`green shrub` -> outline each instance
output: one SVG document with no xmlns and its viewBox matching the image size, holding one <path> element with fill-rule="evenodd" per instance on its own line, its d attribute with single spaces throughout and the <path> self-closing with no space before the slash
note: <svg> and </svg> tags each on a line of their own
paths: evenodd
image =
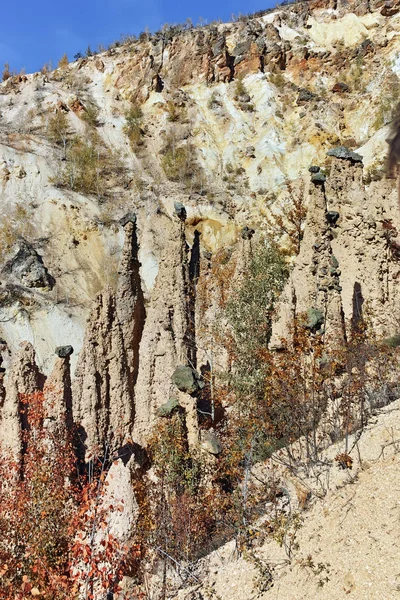
<svg viewBox="0 0 400 600">
<path fill-rule="evenodd" d="M 400 333 L 397 333 L 392 336 L 385 339 L 384 342 L 385 345 L 390 347 L 391 348 L 396 348 L 400 346 Z"/>
<path fill-rule="evenodd" d="M 209 100 L 208 101 L 207 105 L 210 110 L 215 110 L 221 107 L 222 105 L 219 96 L 216 91 L 213 91 Z"/>
<path fill-rule="evenodd" d="M 285 78 L 281 70 L 277 72 L 270 75 L 270 82 L 274 85 L 279 89 L 283 88 L 285 84 Z"/>
<path fill-rule="evenodd" d="M 86 122 L 90 127 L 97 127 L 99 124 L 99 108 L 92 102 L 88 102 L 85 107 L 85 111 L 82 111 L 81 116 L 82 120 Z"/>
<path fill-rule="evenodd" d="M 167 140 L 163 152 L 163 156 L 161 162 L 162 167 L 166 176 L 169 180 L 182 183 L 188 189 L 195 189 L 204 185 L 204 180 L 200 165 L 198 163 L 195 154 L 195 148 L 190 144 L 179 146 L 171 135 Z"/>
<path fill-rule="evenodd" d="M 267 348 L 271 332 L 273 309 L 287 279 L 288 271 L 283 255 L 275 247 L 271 246 L 264 240 L 257 246 L 245 276 L 227 304 L 225 311 L 225 316 L 231 328 L 236 362 L 234 385 L 244 393 L 257 394 L 257 389 L 262 397 L 264 392 L 262 384 L 264 371 L 263 362 L 260 358 L 260 348 Z"/>
<path fill-rule="evenodd" d="M 235 100 L 238 100 L 241 96 L 245 96 L 248 93 L 242 79 L 240 77 L 236 82 L 235 87 L 235 91 L 234 96 Z"/>
<path fill-rule="evenodd" d="M 65 187 L 81 193 L 95 195 L 100 199 L 105 198 L 113 184 L 112 178 L 115 177 L 119 185 L 124 185 L 125 170 L 119 156 L 103 143 L 100 137 L 97 135 L 91 135 L 87 141 L 78 136 L 72 139 L 67 149 L 66 156 L 66 160 L 62 169 L 55 178 L 50 179 L 52 183 L 60 187 Z"/>
<path fill-rule="evenodd" d="M 125 114 L 125 124 L 123 130 L 129 139 L 132 149 L 137 148 L 142 142 L 142 131 L 141 126 L 143 117 L 143 113 L 140 105 L 136 103 L 132 103 L 129 109 Z"/>
<path fill-rule="evenodd" d="M 166 105 L 166 109 L 168 113 L 168 121 L 171 122 L 182 122 L 185 120 L 186 116 L 186 111 L 184 107 L 178 105 L 172 101 L 168 101 Z"/>
<path fill-rule="evenodd" d="M 66 114 L 60 110 L 57 110 L 55 114 L 49 117 L 47 122 L 46 133 L 47 137 L 51 142 L 55 144 L 63 147 L 64 151 L 64 157 L 66 154 L 67 144 L 70 136 L 69 133 L 69 122 Z"/>
</svg>

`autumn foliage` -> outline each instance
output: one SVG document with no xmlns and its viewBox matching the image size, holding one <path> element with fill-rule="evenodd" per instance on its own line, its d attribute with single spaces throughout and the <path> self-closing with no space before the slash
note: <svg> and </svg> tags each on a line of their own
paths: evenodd
<svg viewBox="0 0 400 600">
<path fill-rule="evenodd" d="M 20 398 L 25 425 L 22 438 L 22 456 L 16 459 L 3 451 L 0 463 L 0 600 L 20 600 L 36 596 L 53 600 L 81 598 L 87 600 L 95 597 L 96 591 L 103 590 L 104 594 L 118 590 L 128 555 L 127 549 L 121 547 L 109 531 L 108 516 L 110 506 L 105 502 L 106 470 L 112 457 L 106 456 L 95 460 L 91 473 L 79 472 L 71 436 L 62 424 L 47 426 L 44 393 L 39 391 Z"/>
</svg>

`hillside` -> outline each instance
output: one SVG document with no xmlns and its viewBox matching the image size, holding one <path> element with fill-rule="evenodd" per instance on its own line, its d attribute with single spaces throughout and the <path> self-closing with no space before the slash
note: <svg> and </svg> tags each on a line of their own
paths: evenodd
<svg viewBox="0 0 400 600">
<path fill-rule="evenodd" d="M 386 480 L 395 486 L 399 459 L 378 456 L 388 430 L 396 441 L 398 385 L 400 213 L 395 174 L 387 171 L 388 138 L 397 128 L 400 83 L 400 7 L 395 0 L 344 3 L 316 1 L 284 5 L 227 23 L 174 26 L 117 42 L 106 51 L 30 75 L 4 72 L 0 90 L 0 272 L 0 442 L 20 470 L 20 482 L 37 440 L 43 442 L 40 452 L 70 456 L 56 445 L 68 437 L 80 472 L 107 479 L 113 506 L 105 526 L 114 540 L 140 547 L 156 596 L 201 599 L 214 580 L 208 572 L 200 591 L 177 591 L 177 557 L 188 535 L 184 564 L 191 574 L 202 568 L 201 556 L 220 546 L 206 561 L 229 555 L 232 536 L 241 548 L 243 532 L 264 512 L 262 494 L 276 496 L 276 511 L 292 524 L 285 497 L 293 502 L 300 486 L 312 506 L 299 533 L 301 558 L 293 559 L 263 598 L 341 597 L 349 592 L 358 598 L 395 597 L 398 581 L 388 560 L 380 578 L 381 553 L 394 552 L 396 530 L 380 550 L 375 534 L 394 505 L 395 495 L 382 493 L 383 516 L 356 543 L 375 560 L 370 581 L 357 553 L 353 569 L 346 569 L 353 546 L 343 552 L 335 519 L 349 528 L 343 535 L 353 541 L 358 524 L 371 518 L 364 500 Z M 253 573 L 241 557 L 238 564 L 229 561 L 215 580 L 214 598 L 253 597 L 247 582 Z M 338 490 L 318 488 L 322 477 L 334 481 L 340 465 L 351 483 L 359 454 L 349 435 L 365 444 L 360 458 L 370 464 L 351 485 Z M 283 469 L 257 489 L 257 476 L 276 459 Z M 317 592 L 314 586 L 319 563 L 326 565 L 333 557 L 327 581 Z M 162 566 L 158 541 L 148 550 L 147 541 L 158 532 L 158 517 L 165 530 Z M 246 571 L 236 593 L 227 585 L 237 567 Z M 196 533 L 181 532 L 178 514 L 184 510 Z M 124 582 L 144 585 L 133 566 Z M 342 520 L 353 495 L 355 510 Z M 103 543 L 93 532 L 90 546 Z M 374 454 L 372 450 L 375 432 L 380 441 Z M 320 551 L 312 540 L 321 534 Z M 271 535 L 280 536 L 276 520 Z M 169 506 L 168 519 L 159 506 Z M 328 552 L 328 534 L 335 540 Z"/>
</svg>

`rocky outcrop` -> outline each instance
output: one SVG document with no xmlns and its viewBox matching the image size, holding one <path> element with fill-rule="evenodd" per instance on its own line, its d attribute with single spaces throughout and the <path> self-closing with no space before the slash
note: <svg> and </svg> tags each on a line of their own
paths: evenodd
<svg viewBox="0 0 400 600">
<path fill-rule="evenodd" d="M 116 296 L 116 306 L 117 316 L 121 326 L 126 356 L 126 363 L 128 367 L 129 388 L 132 396 L 138 373 L 139 365 L 139 347 L 145 320 L 145 311 L 140 272 L 140 264 L 138 258 L 138 245 L 135 215 L 127 215 L 121 220 L 121 224 L 124 228 L 125 238 L 118 274 L 118 286 Z"/>
<path fill-rule="evenodd" d="M 3 269 L 3 273 L 10 275 L 19 283 L 29 288 L 41 288 L 52 289 L 55 283 L 54 278 L 51 276 L 43 262 L 42 257 L 38 254 L 34 248 L 25 242 L 22 242 L 16 255 L 11 260 L 7 262 Z"/>
<path fill-rule="evenodd" d="M 109 290 L 99 295 L 89 319 L 83 347 L 78 362 L 73 389 L 73 419 L 79 426 L 81 450 L 89 450 L 89 454 L 101 450 L 106 439 L 113 448 L 119 447 L 132 428 L 134 412 L 132 392 L 130 385 L 130 371 L 128 367 L 122 328 L 118 318 L 115 298 Z"/>
<path fill-rule="evenodd" d="M 20 345 L 20 349 L 15 355 L 10 369 L 6 378 L 4 398 L 0 417 L 0 443 L 3 449 L 7 452 L 11 452 L 15 459 L 19 462 L 23 449 L 22 432 L 27 429 L 27 416 L 26 405 L 24 405 L 25 396 L 33 393 L 39 390 L 43 389 L 45 379 L 38 369 L 35 359 L 35 351 L 31 343 L 25 342 Z"/>
<path fill-rule="evenodd" d="M 319 311 L 323 316 L 324 324 L 319 323 L 318 330 L 327 340 L 342 339 L 350 336 L 367 319 L 381 335 L 388 335 L 396 330 L 398 314 L 397 302 L 400 268 L 393 239 L 397 236 L 400 218 L 396 195 L 390 183 L 386 181 L 373 182 L 367 190 L 363 182 L 363 170 L 360 157 L 341 148 L 327 154 L 333 157 L 329 175 L 319 180 L 311 178 L 309 211 L 300 252 L 285 292 L 278 319 L 274 326 L 271 347 L 281 348 L 280 338 L 290 336 L 289 329 L 294 316 L 311 311 Z"/>
<path fill-rule="evenodd" d="M 73 430 L 72 397 L 72 390 L 70 366 L 70 356 L 74 350 L 70 346 L 56 348 L 56 352 L 57 358 L 53 369 L 44 386 L 45 416 L 44 426 L 48 431 L 56 433 L 60 431 Z"/>
<path fill-rule="evenodd" d="M 194 351 L 196 342 L 193 336 L 193 324 L 190 319 L 188 303 L 189 268 L 188 249 L 185 237 L 184 223 L 177 218 L 172 221 L 166 217 L 159 217 L 157 229 L 164 234 L 164 249 L 160 260 L 159 269 L 149 304 L 146 310 L 147 315 L 139 351 L 141 357 L 135 392 L 136 401 L 135 406 L 136 412 L 134 430 L 135 441 L 143 442 L 145 435 L 154 419 L 157 410 L 175 392 L 170 377 L 178 365 L 187 364 Z"/>
</svg>

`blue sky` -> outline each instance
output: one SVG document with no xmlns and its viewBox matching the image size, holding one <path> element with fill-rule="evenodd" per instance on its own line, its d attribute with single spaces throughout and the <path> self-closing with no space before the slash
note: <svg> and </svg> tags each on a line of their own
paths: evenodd
<svg viewBox="0 0 400 600">
<path fill-rule="evenodd" d="M 160 29 L 163 24 L 183 22 L 189 17 L 196 23 L 202 18 L 208 22 L 219 18 L 228 22 L 233 14 L 254 12 L 276 5 L 272 0 L 192 0 L 191 2 L 163 0 L 4 0 L 0 22 L 0 71 L 6 61 L 16 71 L 25 68 L 28 73 L 39 70 L 44 64 L 52 61 L 54 67 L 65 52 L 71 60 L 77 51 L 84 53 L 89 44 L 94 50 L 100 44 L 107 45 L 119 38 L 121 34 L 137 34 L 148 28 L 152 31 Z"/>
</svg>

